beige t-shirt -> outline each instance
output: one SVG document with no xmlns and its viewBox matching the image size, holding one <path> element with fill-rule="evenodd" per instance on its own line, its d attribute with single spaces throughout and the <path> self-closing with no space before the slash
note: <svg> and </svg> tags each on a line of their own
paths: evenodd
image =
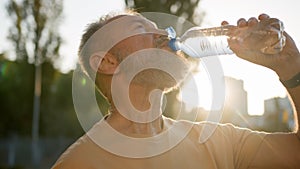
<svg viewBox="0 0 300 169">
<path fill-rule="evenodd" d="M 64 152 L 52 168 L 55 169 L 144 169 L 232 169 L 236 168 L 241 169 L 245 169 L 249 166 L 260 146 L 266 134 L 266 133 L 253 131 L 236 127 L 230 124 L 218 124 L 207 122 L 201 122 L 197 123 L 185 121 L 177 121 L 164 117 L 164 131 L 156 137 L 150 138 L 130 138 L 120 134 L 110 127 L 107 122 L 103 119 L 99 122 L 88 132 L 78 140 Z"/>
</svg>

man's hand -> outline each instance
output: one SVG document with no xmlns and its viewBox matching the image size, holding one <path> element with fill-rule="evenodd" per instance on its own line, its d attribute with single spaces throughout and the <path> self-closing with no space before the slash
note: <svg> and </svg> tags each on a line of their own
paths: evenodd
<svg viewBox="0 0 300 169">
<path fill-rule="evenodd" d="M 250 167 L 257 168 L 299 168 L 300 164 L 300 126 L 299 122 L 300 112 L 300 86 L 295 86 L 297 87 L 287 89 L 294 107 L 294 111 L 296 115 L 295 122 L 298 122 L 298 131 L 291 133 L 269 133 L 264 139 Z M 248 61 L 270 68 L 276 72 L 281 80 L 285 81 L 290 79 L 300 72 L 300 54 L 292 38 L 285 32 L 282 32 L 286 39 L 285 45 L 281 51 L 265 54 L 258 46 L 262 44 L 259 40 L 264 40 L 269 37 L 257 38 L 249 38 L 251 35 L 243 41 L 233 38 L 228 40 L 230 47 L 235 53 L 239 57 Z M 262 14 L 257 18 L 250 18 L 248 21 L 242 18 L 238 20 L 237 25 L 237 33 L 243 33 L 243 31 L 250 32 L 258 24 L 271 18 L 267 14 Z M 225 20 L 221 25 L 229 24 Z"/>
<path fill-rule="evenodd" d="M 263 53 L 257 45 L 260 45 L 262 40 L 266 39 L 261 39 L 254 37 L 249 36 L 249 38 L 243 39 L 242 43 L 239 39 L 234 38 L 229 39 L 229 43 L 230 47 L 235 53 L 239 57 L 253 63 L 267 67 L 275 71 L 279 75 L 281 80 L 288 80 L 300 71 L 300 54 L 292 38 L 285 32 L 282 32 L 286 39 L 285 45 L 282 50 L 277 52 L 274 54 L 269 54 Z M 251 31 L 258 24 L 267 20 L 271 18 L 266 14 L 261 14 L 258 18 L 252 17 L 247 21 L 246 19 L 242 18 L 237 21 L 237 25 L 238 29 L 237 30 L 247 31 Z M 225 25 L 229 22 L 223 21 L 221 25 Z M 269 38 L 264 36 L 261 38 Z"/>
</svg>

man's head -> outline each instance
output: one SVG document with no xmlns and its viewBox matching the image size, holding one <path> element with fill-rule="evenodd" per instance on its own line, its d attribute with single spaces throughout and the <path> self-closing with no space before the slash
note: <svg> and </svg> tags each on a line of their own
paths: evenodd
<svg viewBox="0 0 300 169">
<path fill-rule="evenodd" d="M 139 64 L 144 64 L 146 67 L 149 62 L 157 62 L 157 64 L 165 64 L 164 66 L 168 67 L 177 65 L 168 65 L 168 61 L 162 61 L 150 56 L 166 54 L 165 52 L 150 51 L 142 52 L 148 49 L 158 49 L 171 52 L 170 48 L 168 46 L 168 37 L 166 31 L 157 28 L 156 24 L 150 21 L 139 14 L 133 12 L 130 12 L 121 14 L 111 13 L 100 18 L 100 20 L 89 25 L 84 34 L 80 45 L 79 52 L 80 62 L 84 71 L 93 79 L 95 79 L 96 84 L 105 96 L 109 96 L 112 76 L 121 73 L 129 72 L 131 68 L 135 67 Z M 175 86 L 179 83 L 171 76 L 162 70 L 154 68 L 150 68 L 140 71 L 132 81 L 132 83 L 149 87 L 158 88 L 164 90 Z M 138 53 L 143 56 L 147 55 L 149 57 L 139 57 L 132 63 L 130 63 L 125 66 L 120 66 L 120 63 L 129 56 Z M 179 74 L 185 74 L 188 70 L 182 70 L 178 69 Z"/>
<path fill-rule="evenodd" d="M 91 42 L 93 36 L 96 36 L 97 31 L 98 31 L 103 27 L 110 22 L 123 16 L 135 15 L 139 15 L 138 13 L 131 11 L 124 12 L 126 13 L 111 12 L 101 17 L 96 21 L 89 24 L 87 26 L 83 35 L 82 36 L 78 52 L 79 57 L 79 61 L 82 69 L 90 78 L 94 73 L 89 62 L 90 54 L 89 50 L 97 51 L 96 46 L 95 49 L 91 49 L 91 43 L 95 42 Z M 105 38 L 104 40 L 103 38 L 101 43 L 101 39 L 99 39 L 99 42 L 95 41 L 100 45 L 105 43 Z"/>
</svg>

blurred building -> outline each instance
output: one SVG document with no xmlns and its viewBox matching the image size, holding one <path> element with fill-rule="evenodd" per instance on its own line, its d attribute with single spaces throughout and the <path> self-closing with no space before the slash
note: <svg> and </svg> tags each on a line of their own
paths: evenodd
<svg viewBox="0 0 300 169">
<path fill-rule="evenodd" d="M 265 108 L 264 114 L 263 116 L 267 126 L 266 127 L 271 129 L 275 131 L 292 131 L 294 127 L 295 123 L 294 122 L 294 117 L 293 108 L 290 101 L 288 97 L 287 96 L 283 98 L 277 97 L 266 100 L 265 100 L 264 104 Z"/>
<path fill-rule="evenodd" d="M 294 122 L 294 118 L 293 109 L 288 97 L 281 98 L 279 97 L 272 98 L 264 101 L 264 114 L 261 116 L 256 115 L 254 116 L 248 114 L 248 108 L 247 93 L 244 88 L 244 81 L 240 80 L 230 77 L 225 77 L 226 92 L 225 90 L 226 95 L 224 107 L 223 112 L 223 117 L 221 123 L 231 123 L 237 126 L 249 128 L 254 130 L 258 130 L 270 132 L 283 132 L 292 131 L 294 127 L 295 123 Z"/>
<path fill-rule="evenodd" d="M 247 93 L 244 88 L 244 82 L 241 80 L 236 79 L 231 77 L 225 77 L 225 90 L 226 88 L 225 95 L 225 99 L 223 115 L 222 122 L 225 123 L 229 122 L 242 127 L 247 127 L 247 125 L 244 120 L 248 118 L 248 114 Z"/>
</svg>

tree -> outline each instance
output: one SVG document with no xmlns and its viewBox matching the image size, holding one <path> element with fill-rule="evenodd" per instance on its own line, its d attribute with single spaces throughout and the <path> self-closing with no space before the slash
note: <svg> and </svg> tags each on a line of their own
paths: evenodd
<svg viewBox="0 0 300 169">
<path fill-rule="evenodd" d="M 0 113 L 5 115 L 0 120 L 1 126 L 0 130 L 4 131 L 1 137 L 8 137 L 11 133 L 24 136 L 32 136 L 33 143 L 32 150 L 33 164 L 38 165 L 39 159 L 40 158 L 37 145 L 39 134 L 43 136 L 66 136 L 77 137 L 82 131 L 76 117 L 72 102 L 72 89 L 71 91 L 72 74 L 62 74 L 53 66 L 60 56 L 59 52 L 62 39 L 59 34 L 58 29 L 62 18 L 63 0 L 10 0 L 7 5 L 7 11 L 12 22 L 12 25 L 9 30 L 9 34 L 8 38 L 14 48 L 15 61 L 9 61 L 1 58 L 0 63 L 0 67 L 6 70 L 0 77 L 0 83 L 5 85 L 0 86 L 1 101 L 1 106 L 5 110 Z"/>
<path fill-rule="evenodd" d="M 200 13 L 200 12 L 196 10 L 199 2 L 201 0 L 125 0 L 126 5 L 128 8 L 132 8 L 137 10 L 139 12 L 159 12 L 171 14 L 175 15 L 179 17 L 183 17 L 189 21 L 196 24 L 201 24 L 204 13 Z"/>
<path fill-rule="evenodd" d="M 32 135 L 33 139 L 37 139 L 38 137 L 40 105 L 40 99 L 42 84 L 42 63 L 49 61 L 52 62 L 59 56 L 59 48 L 61 43 L 61 39 L 57 32 L 57 28 L 59 20 L 62 10 L 62 1 L 58 0 L 25 0 L 17 2 L 15 0 L 11 0 L 8 4 L 7 9 L 9 15 L 13 21 L 13 25 L 10 29 L 10 33 L 8 38 L 11 40 L 15 47 L 16 54 L 16 59 L 22 61 L 34 63 L 35 67 L 34 99 L 33 112 L 33 118 Z"/>
<path fill-rule="evenodd" d="M 14 44 L 16 53 L 15 53 L 17 60 L 27 60 L 31 63 L 41 64 L 46 61 L 54 61 L 59 55 L 59 48 L 62 41 L 57 30 L 58 30 L 58 26 L 61 19 L 61 15 L 63 7 L 62 5 L 63 1 L 59 0 L 24 0 L 16 2 L 15 0 L 10 0 L 7 6 L 7 9 L 9 16 L 14 24 L 10 27 L 8 39 Z"/>
<path fill-rule="evenodd" d="M 0 132 L 1 133 L 0 137 L 7 137 L 13 134 L 16 134 L 24 136 L 29 135 L 31 130 L 32 112 L 33 105 L 32 104 L 33 93 L 34 77 L 34 66 L 25 62 L 16 62 L 10 61 L 2 57 L 0 60 L 0 68 L 1 72 L 0 77 L 0 92 L 1 108 L 1 112 L 0 125 L 1 123 Z"/>
</svg>

